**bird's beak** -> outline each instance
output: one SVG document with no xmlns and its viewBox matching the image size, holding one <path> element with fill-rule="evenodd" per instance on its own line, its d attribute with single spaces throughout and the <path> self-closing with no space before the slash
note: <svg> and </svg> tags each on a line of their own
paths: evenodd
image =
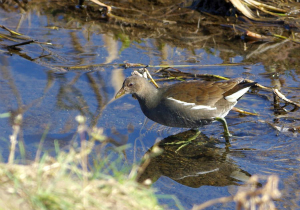
<svg viewBox="0 0 300 210">
<path fill-rule="evenodd" d="M 125 91 L 123 87 L 122 87 L 115 96 L 115 99 L 119 98 L 125 94 Z"/>
</svg>

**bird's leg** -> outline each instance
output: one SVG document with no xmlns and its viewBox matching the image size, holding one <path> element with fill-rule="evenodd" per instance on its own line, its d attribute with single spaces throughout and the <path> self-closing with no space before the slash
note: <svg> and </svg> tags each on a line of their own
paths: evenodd
<svg viewBox="0 0 300 210">
<path fill-rule="evenodd" d="M 183 141 L 174 142 L 170 143 L 166 143 L 166 144 L 171 145 L 182 145 L 178 147 L 175 152 L 177 153 L 179 150 L 191 143 L 192 143 L 193 140 L 198 139 L 196 138 L 200 135 L 201 131 L 197 130 L 196 129 L 196 133 L 192 136 Z"/>
<path fill-rule="evenodd" d="M 221 118 L 216 117 L 218 118 L 215 118 L 216 120 L 222 123 L 224 130 L 224 131 L 225 136 L 229 137 L 227 136 L 232 136 L 229 131 L 227 123 L 225 119 L 226 118 L 221 117 Z"/>
</svg>

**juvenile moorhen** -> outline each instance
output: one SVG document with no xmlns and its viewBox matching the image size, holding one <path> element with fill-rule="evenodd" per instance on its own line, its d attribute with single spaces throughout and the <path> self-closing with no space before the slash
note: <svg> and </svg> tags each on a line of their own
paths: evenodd
<svg viewBox="0 0 300 210">
<path fill-rule="evenodd" d="M 118 98 L 125 94 L 131 94 L 138 99 L 141 108 L 144 114 L 150 119 L 160 124 L 172 127 L 195 128 L 208 124 L 215 120 L 222 121 L 226 134 L 230 136 L 226 122 L 224 118 L 232 108 L 236 105 L 238 100 L 248 91 L 250 87 L 256 84 L 247 82 L 242 78 L 220 81 L 197 81 L 199 80 L 181 82 L 177 83 L 157 89 L 146 79 L 137 75 L 133 75 L 125 79 L 122 87 L 118 92 L 114 98 Z"/>
</svg>

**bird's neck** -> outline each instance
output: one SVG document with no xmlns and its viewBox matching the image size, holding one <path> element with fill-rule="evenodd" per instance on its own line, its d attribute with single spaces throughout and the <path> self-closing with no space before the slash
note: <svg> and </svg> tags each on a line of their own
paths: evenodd
<svg viewBox="0 0 300 210">
<path fill-rule="evenodd" d="M 148 107 L 146 108 L 150 109 L 156 107 L 158 103 L 159 99 L 159 97 L 157 97 L 159 93 L 158 89 L 148 82 L 146 83 L 145 84 L 144 89 L 142 93 L 138 93 L 135 95 L 138 100 L 140 104 L 142 109 L 144 108 L 142 106 Z"/>
</svg>

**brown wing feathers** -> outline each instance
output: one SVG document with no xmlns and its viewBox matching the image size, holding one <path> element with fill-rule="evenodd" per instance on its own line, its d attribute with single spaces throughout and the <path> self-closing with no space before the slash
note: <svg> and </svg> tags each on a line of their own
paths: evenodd
<svg viewBox="0 0 300 210">
<path fill-rule="evenodd" d="M 197 105 L 209 105 L 209 106 L 213 105 L 222 98 L 230 95 L 240 90 L 254 85 L 256 83 L 249 83 L 243 82 L 243 78 L 237 78 L 232 80 L 224 81 L 220 81 L 216 82 L 212 81 L 208 82 L 209 81 L 191 81 L 187 83 L 177 83 L 173 85 L 168 86 L 164 94 L 167 97 L 171 97 L 177 100 L 190 103 L 194 103 Z"/>
</svg>

